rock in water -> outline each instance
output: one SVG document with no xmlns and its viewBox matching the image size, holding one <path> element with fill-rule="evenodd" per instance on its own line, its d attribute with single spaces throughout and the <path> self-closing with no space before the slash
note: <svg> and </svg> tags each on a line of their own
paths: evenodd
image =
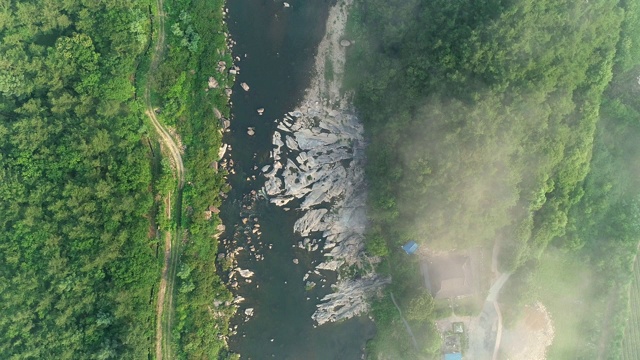
<svg viewBox="0 0 640 360">
<path fill-rule="evenodd" d="M 223 144 L 219 150 L 218 154 L 218 158 L 221 159 L 223 158 L 227 150 L 228 145 L 227 144 Z"/>
<path fill-rule="evenodd" d="M 308 236 L 310 232 L 315 231 L 324 231 L 326 226 L 323 222 L 324 215 L 328 213 L 328 209 L 314 209 L 307 212 L 299 219 L 295 222 L 294 227 L 294 231 L 299 233 L 303 236 Z"/>
<path fill-rule="evenodd" d="M 389 278 L 381 278 L 374 274 L 355 280 L 343 280 L 338 283 L 334 292 L 327 295 L 322 299 L 322 303 L 318 304 L 316 312 L 311 317 L 320 325 L 327 323 L 351 318 L 369 310 L 369 307 L 367 299 L 382 286 L 390 282 Z"/>
<path fill-rule="evenodd" d="M 299 150 L 298 144 L 294 138 L 288 135 L 286 135 L 286 145 L 289 149 L 294 150 Z"/>
<path fill-rule="evenodd" d="M 275 146 L 272 154 L 275 161 L 270 172 L 265 172 L 265 192 L 271 197 L 271 202 L 281 206 L 296 198 L 300 199 L 298 207 L 302 214 L 294 224 L 294 232 L 306 237 L 315 232 L 320 232 L 325 239 L 322 248 L 327 259 L 315 268 L 336 271 L 342 266 L 357 264 L 362 256 L 364 235 L 366 224 L 366 188 L 364 182 L 364 145 L 363 128 L 353 113 L 349 111 L 323 107 L 319 102 L 305 101 L 287 120 L 279 125 L 278 129 L 292 133 L 284 136 L 279 132 L 274 132 L 272 142 Z M 358 280 L 339 279 L 334 292 L 323 299 L 313 317 L 319 324 L 353 317 L 368 309 L 366 297 L 384 284 L 385 280 L 372 275 Z M 301 246 L 318 249 L 307 240 Z"/>
<path fill-rule="evenodd" d="M 241 277 L 242 276 L 244 278 L 249 278 L 253 276 L 254 274 L 255 273 L 251 271 L 246 269 L 240 269 L 238 268 L 237 270 Z"/>
</svg>

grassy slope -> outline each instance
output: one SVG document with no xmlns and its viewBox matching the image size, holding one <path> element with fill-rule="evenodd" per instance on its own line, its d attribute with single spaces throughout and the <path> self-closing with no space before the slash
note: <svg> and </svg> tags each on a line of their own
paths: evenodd
<svg viewBox="0 0 640 360">
<path fill-rule="evenodd" d="M 629 316 L 624 338 L 622 344 L 622 360 L 635 360 L 640 359 L 640 265 L 636 259 L 633 281 L 630 288 L 630 295 L 629 299 L 631 312 Z"/>
<path fill-rule="evenodd" d="M 595 308 L 601 308 L 603 304 L 597 304 L 590 301 L 593 297 L 590 281 L 593 277 L 590 266 L 573 255 L 555 250 L 555 252 L 549 252 L 542 256 L 539 269 L 534 276 L 533 286 L 539 299 L 546 307 L 551 315 L 555 331 L 555 335 L 553 343 L 548 354 L 549 359 L 573 359 L 584 358 L 585 354 L 591 353 L 586 349 L 594 350 L 595 344 L 592 338 L 584 337 L 586 327 L 591 328 L 596 324 L 603 322 L 602 313 Z"/>
</svg>

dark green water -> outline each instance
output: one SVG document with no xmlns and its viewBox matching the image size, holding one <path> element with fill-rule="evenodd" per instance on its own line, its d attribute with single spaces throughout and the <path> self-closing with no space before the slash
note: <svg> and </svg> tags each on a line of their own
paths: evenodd
<svg viewBox="0 0 640 360">
<path fill-rule="evenodd" d="M 292 7 L 284 8 L 282 1 L 265 0 L 228 0 L 229 13 L 228 24 L 232 37 L 237 43 L 233 54 L 242 58 L 238 65 L 241 69 L 234 89 L 231 131 L 224 140 L 231 145 L 236 174 L 229 177 L 233 189 L 222 208 L 222 218 L 228 230 L 222 237 L 233 238 L 234 229 L 241 225 L 242 199 L 252 190 L 260 190 L 264 181 L 258 170 L 269 161 L 272 133 L 276 126 L 275 119 L 292 110 L 302 98 L 310 79 L 316 48 L 323 35 L 328 9 L 332 2 L 327 0 L 288 1 Z M 240 289 L 234 293 L 245 297 L 238 314 L 248 307 L 255 308 L 255 314 L 248 322 L 244 322 L 244 316 L 237 316 L 234 323 L 239 325 L 238 334 L 230 339 L 231 350 L 241 354 L 243 359 L 360 359 L 365 343 L 375 332 L 373 324 L 366 318 L 358 318 L 337 324 L 328 324 L 314 329 L 311 317 L 319 298 L 329 292 L 329 286 L 321 287 L 322 283 L 310 292 L 305 290 L 303 276 L 315 264 L 319 263 L 322 255 L 291 247 L 301 239 L 291 231 L 297 216 L 294 211 L 287 212 L 263 201 L 250 210 L 259 219 L 262 231 L 262 247 L 253 241 L 265 260 L 257 261 L 244 250 L 238 258 L 239 267 L 252 270 L 255 274 L 248 285 L 240 280 Z M 243 91 L 238 85 L 245 81 L 251 88 L 249 92 Z M 255 136 L 249 136 L 246 131 L 249 126 L 255 127 Z M 259 116 L 255 110 L 261 107 L 265 107 L 265 115 Z M 238 244 L 248 248 L 246 240 L 240 238 Z M 253 175 L 257 176 L 255 181 L 245 179 Z M 299 259 L 299 264 L 292 263 L 294 258 Z M 265 245 L 272 244 L 272 250 Z M 329 280 L 333 274 L 327 273 Z"/>
</svg>

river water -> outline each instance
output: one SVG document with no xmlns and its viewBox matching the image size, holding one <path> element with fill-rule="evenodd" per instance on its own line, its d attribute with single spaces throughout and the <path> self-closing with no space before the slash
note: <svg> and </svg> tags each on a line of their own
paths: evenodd
<svg viewBox="0 0 640 360">
<path fill-rule="evenodd" d="M 225 142 L 231 145 L 236 174 L 229 177 L 232 189 L 222 208 L 221 216 L 227 229 L 221 238 L 234 239 L 234 230 L 242 225 L 240 212 L 251 212 L 258 221 L 263 236 L 252 243 L 265 259 L 258 261 L 245 250 L 237 258 L 239 268 L 252 270 L 255 274 L 249 284 L 239 278 L 240 287 L 235 293 L 245 298 L 233 323 L 238 325 L 238 333 L 230 339 L 231 350 L 241 354 L 243 359 L 360 359 L 366 341 L 376 332 L 373 323 L 365 317 L 315 328 L 311 316 L 319 299 L 330 291 L 328 283 L 320 284 L 310 291 L 305 290 L 304 274 L 320 261 L 320 254 L 292 247 L 301 239 L 291 231 L 297 215 L 262 201 L 250 205 L 251 209 L 243 208 L 242 200 L 253 190 L 259 190 L 265 182 L 258 170 L 270 162 L 271 138 L 276 126 L 275 120 L 294 108 L 302 98 L 310 80 L 316 48 L 324 33 L 328 9 L 332 2 L 328 0 L 289 0 L 290 8 L 285 8 L 282 1 L 264 0 L 229 0 L 227 5 L 229 9 L 228 26 L 233 39 L 237 42 L 233 53 L 242 59 L 237 64 L 241 69 L 233 90 L 231 132 L 225 135 Z M 254 315 L 246 323 L 243 314 L 245 308 L 254 308 Z M 237 245 L 247 248 L 246 236 L 236 236 Z M 251 87 L 247 93 L 239 86 L 244 81 Z M 255 127 L 255 136 L 247 135 L 247 127 Z M 263 116 L 257 115 L 256 108 L 266 108 Z M 333 275 L 328 272 L 327 276 L 330 281 Z"/>
</svg>

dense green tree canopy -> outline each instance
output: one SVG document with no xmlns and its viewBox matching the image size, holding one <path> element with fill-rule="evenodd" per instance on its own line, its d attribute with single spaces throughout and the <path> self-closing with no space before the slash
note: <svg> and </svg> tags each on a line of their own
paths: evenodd
<svg viewBox="0 0 640 360">
<path fill-rule="evenodd" d="M 618 355 L 630 268 L 639 240 L 637 195 L 637 169 L 632 165 L 638 150 L 637 131 L 640 106 L 636 75 L 640 51 L 638 4 L 632 1 L 497 0 L 466 2 L 408 0 L 356 0 L 348 33 L 355 41 L 348 54 L 347 85 L 355 91 L 355 101 L 369 137 L 369 162 L 367 170 L 370 187 L 369 212 L 372 222 L 367 248 L 373 254 L 387 256 L 379 269 L 393 276 L 393 292 L 404 301 L 404 311 L 409 315 L 416 304 L 426 301 L 423 294 L 412 286 L 417 267 L 394 250 L 411 238 L 430 248 L 450 250 L 473 246 L 490 247 L 498 241 L 501 271 L 516 271 L 504 292 L 505 312 L 509 316 L 536 295 L 531 285 L 540 255 L 550 244 L 599 269 L 590 291 L 593 316 L 579 331 L 581 339 L 572 351 L 584 358 L 596 358 L 604 348 Z M 370 345 L 372 358 L 416 358 L 390 302 L 382 299 L 374 304 L 373 314 L 384 329 Z M 617 300 L 607 309 L 609 292 Z M 431 320 L 439 314 L 435 311 L 423 320 Z M 436 350 L 422 354 L 439 356 Z"/>
<path fill-rule="evenodd" d="M 414 238 L 433 247 L 448 248 L 459 246 L 489 244 L 498 239 L 504 239 L 503 266 L 512 269 L 543 250 L 552 238 L 564 234 L 568 209 L 579 197 L 579 185 L 588 172 L 594 133 L 602 94 L 610 79 L 623 11 L 615 1 L 513 1 L 459 2 L 414 0 L 385 2 L 368 1 L 358 2 L 352 30 L 358 44 L 351 55 L 350 81 L 357 93 L 356 101 L 372 141 L 369 172 L 372 186 L 371 214 L 383 228 L 396 232 L 392 237 L 401 240 Z"/>
<path fill-rule="evenodd" d="M 158 277 L 158 265 L 155 259 L 155 240 L 147 235 L 150 224 L 147 214 L 152 205 L 152 195 L 148 190 L 151 179 L 148 149 L 142 141 L 141 111 L 135 101 L 132 80 L 137 60 L 146 39 L 137 36 L 133 24 L 149 25 L 145 5 L 140 2 L 43 1 L 4 1 L 0 6 L 0 298 L 3 305 L 0 317 L 0 354 L 8 359 L 146 358 L 151 344 L 153 327 L 152 288 Z"/>
<path fill-rule="evenodd" d="M 173 231 L 181 219 L 180 271 L 177 282 L 172 345 L 176 358 L 222 358 L 229 356 L 224 338 L 233 309 L 224 305 L 212 310 L 214 297 L 224 304 L 231 296 L 217 275 L 213 261 L 218 247 L 213 239 L 218 219 L 203 215 L 210 206 L 218 206 L 225 179 L 210 166 L 216 159 L 221 137 L 216 120 L 212 122 L 214 105 L 228 116 L 227 99 L 220 89 L 202 94 L 202 86 L 219 61 L 232 62 L 225 44 L 222 1 L 166 1 L 166 27 L 174 31 L 168 37 L 169 52 L 161 48 L 158 68 L 148 77 L 154 18 L 156 2 L 53 0 L 7 1 L 0 2 L 0 248 L 0 354 L 7 359 L 145 359 L 154 354 L 157 289 L 162 261 L 156 230 Z M 184 155 L 188 185 L 182 198 L 186 215 L 169 220 L 157 213 L 161 197 L 176 190 L 168 161 L 158 161 L 159 150 L 146 124 L 141 93 L 149 80 L 154 105 L 165 108 L 162 120 L 176 127 L 189 151 Z M 227 74 L 217 74 L 221 83 L 231 83 Z"/>
</svg>

